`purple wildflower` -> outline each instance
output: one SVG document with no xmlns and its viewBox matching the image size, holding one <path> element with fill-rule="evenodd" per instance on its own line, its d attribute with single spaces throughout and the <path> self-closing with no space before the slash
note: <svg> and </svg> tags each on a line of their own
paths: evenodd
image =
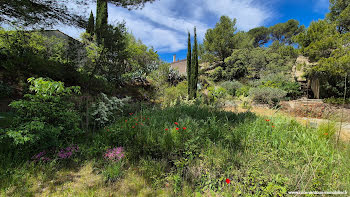
<svg viewBox="0 0 350 197">
<path fill-rule="evenodd" d="M 123 148 L 124 147 L 116 147 L 118 148 L 108 149 L 104 155 L 104 158 L 108 160 L 114 161 L 116 162 L 120 160 L 124 157 Z"/>
</svg>

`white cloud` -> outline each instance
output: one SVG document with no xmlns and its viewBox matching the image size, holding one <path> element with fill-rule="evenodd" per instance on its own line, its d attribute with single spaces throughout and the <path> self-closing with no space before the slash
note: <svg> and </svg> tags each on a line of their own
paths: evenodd
<svg viewBox="0 0 350 197">
<path fill-rule="evenodd" d="M 262 25 L 271 15 L 266 6 L 260 5 L 252 0 L 247 0 L 243 1 L 237 0 L 160 0 L 150 4 L 146 4 L 144 8 L 140 10 L 135 10 L 129 11 L 126 9 L 109 5 L 109 22 L 125 20 L 127 27 L 135 36 L 143 41 L 147 45 L 153 47 L 160 52 L 176 52 L 180 50 L 186 49 L 187 33 L 189 31 L 193 34 L 193 27 L 196 26 L 199 42 L 203 40 L 205 33 L 208 28 L 212 28 L 222 15 L 226 15 L 232 18 L 237 18 L 237 26 L 239 30 L 247 30 Z M 59 28 L 66 33 L 75 37 L 79 37 L 79 34 L 85 30 L 65 27 Z M 95 7 L 92 4 L 91 8 Z"/>
</svg>

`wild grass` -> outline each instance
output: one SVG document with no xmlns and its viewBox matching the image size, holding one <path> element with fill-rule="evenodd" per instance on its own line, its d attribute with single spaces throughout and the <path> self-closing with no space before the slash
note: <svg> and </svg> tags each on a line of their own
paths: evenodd
<svg viewBox="0 0 350 197">
<path fill-rule="evenodd" d="M 155 108 L 147 108 L 120 118 L 112 125 L 96 133 L 91 133 L 79 142 L 80 152 L 79 160 L 66 162 L 58 161 L 36 164 L 27 162 L 16 165 L 3 165 L 1 187 L 1 195 L 28 196 L 59 196 L 63 195 L 86 196 L 177 196 L 284 196 L 291 191 L 350 191 L 350 174 L 345 172 L 350 172 L 350 150 L 349 145 L 345 143 L 335 144 L 334 124 L 325 125 L 316 129 L 304 127 L 294 120 L 287 117 L 258 117 L 251 113 L 236 113 L 220 111 L 213 108 L 190 105 L 179 105 L 163 109 Z M 115 147 L 124 147 L 126 157 L 122 159 L 123 165 L 119 163 L 112 163 L 103 158 L 103 154 L 109 149 Z M 226 179 L 231 180 L 228 185 Z"/>
</svg>

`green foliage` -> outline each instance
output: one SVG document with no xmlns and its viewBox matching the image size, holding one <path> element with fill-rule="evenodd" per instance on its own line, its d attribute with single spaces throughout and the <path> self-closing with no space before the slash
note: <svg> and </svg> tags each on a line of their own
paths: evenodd
<svg viewBox="0 0 350 197">
<path fill-rule="evenodd" d="M 234 50 L 231 56 L 225 59 L 225 73 L 222 79 L 230 80 L 242 78 L 246 78 L 250 79 L 261 78 L 261 76 L 271 73 L 283 73 L 286 75 L 290 72 L 297 56 L 293 54 L 294 50 L 288 52 L 281 52 L 283 51 L 290 50 L 289 47 L 281 46 L 274 46 L 274 48 L 270 48 L 264 49 L 265 48 L 242 49 Z"/>
<path fill-rule="evenodd" d="M 283 90 L 276 88 L 267 87 L 263 87 L 261 88 L 251 88 L 249 91 L 249 96 L 251 96 L 253 100 L 259 103 L 274 105 L 275 105 L 283 98 L 287 95 L 287 92 Z"/>
<path fill-rule="evenodd" d="M 103 46 L 95 40 L 91 40 L 91 38 L 84 35 L 82 37 L 88 59 L 80 70 L 85 73 L 91 78 L 96 77 L 102 77 L 110 83 L 121 83 L 123 74 L 126 72 L 126 63 L 130 54 L 129 54 L 127 49 L 128 47 L 127 33 L 125 23 L 118 23 L 116 26 L 108 25 L 104 28 L 103 33 Z"/>
<path fill-rule="evenodd" d="M 245 85 L 240 88 L 236 90 L 236 96 L 244 96 L 245 97 L 249 95 L 249 93 L 250 87 L 246 85 Z"/>
<path fill-rule="evenodd" d="M 330 11 L 327 15 L 327 19 L 335 23 L 339 32 L 344 33 L 349 32 L 350 28 L 350 19 L 349 21 L 350 14 L 349 16 L 350 10 L 350 1 L 348 0 L 330 0 Z"/>
<path fill-rule="evenodd" d="M 90 16 L 88 22 L 87 28 L 86 29 L 86 33 L 91 34 L 89 35 L 94 35 L 95 31 L 95 20 L 93 14 L 93 13 L 91 10 Z"/>
<path fill-rule="evenodd" d="M 105 45 L 107 40 L 105 40 L 107 36 L 106 33 L 106 32 L 108 25 L 108 5 L 107 0 L 97 0 L 97 4 L 96 13 L 97 13 L 96 20 L 96 26 L 95 30 L 97 38 L 97 42 L 100 46 L 100 44 Z"/>
<path fill-rule="evenodd" d="M 6 131 L 6 136 L 12 141 L 13 145 L 19 148 L 23 147 L 23 151 L 34 151 L 39 149 L 43 149 L 72 142 L 75 136 L 76 136 L 82 132 L 79 128 L 80 118 L 78 114 L 74 109 L 74 105 L 66 98 L 73 93 L 79 93 L 79 87 L 73 87 L 65 88 L 62 82 L 57 82 L 47 79 L 39 78 L 37 79 L 31 78 L 27 80 L 30 82 L 30 90 L 35 94 L 27 94 L 23 100 L 13 101 L 10 105 L 15 111 L 15 116 L 12 127 Z M 24 149 L 24 147 L 29 148 L 31 149 Z"/>
<path fill-rule="evenodd" d="M 293 40 L 299 44 L 301 52 L 306 56 L 310 58 L 311 61 L 317 61 L 323 57 L 327 58 L 331 55 L 332 51 L 340 45 L 338 43 L 340 35 L 337 31 L 335 25 L 329 23 L 324 20 L 320 20 L 318 21 L 313 21 L 307 29 L 303 32 L 293 38 Z"/>
<path fill-rule="evenodd" d="M 122 99 L 115 97 L 108 98 L 108 96 L 102 93 L 101 93 L 99 101 L 95 103 L 92 106 L 92 110 L 93 108 L 91 115 L 94 121 L 94 124 L 97 125 L 97 128 L 101 128 L 109 124 L 114 122 L 123 111 L 124 107 L 125 107 L 126 103 L 130 101 L 130 97 L 129 97 Z"/>
<path fill-rule="evenodd" d="M 346 104 L 350 104 L 350 99 L 346 99 L 344 103 L 344 98 L 339 98 L 331 97 L 329 98 L 324 99 L 322 100 L 326 103 L 332 104 L 341 105 L 345 103 Z"/>
<path fill-rule="evenodd" d="M 258 81 L 255 85 L 258 87 L 265 87 L 278 88 L 282 90 L 286 91 L 287 95 L 286 96 L 290 98 L 295 99 L 302 94 L 301 93 L 301 88 L 299 83 L 289 78 L 286 78 L 286 76 L 282 74 L 271 74 L 266 76 L 265 76 Z"/>
<path fill-rule="evenodd" d="M 191 70 L 192 61 L 191 63 L 192 57 L 192 52 L 191 54 L 192 49 L 191 44 L 191 39 L 190 32 L 188 32 L 188 43 L 187 60 L 187 70 L 186 68 L 187 74 L 188 90 L 188 95 L 191 95 L 192 87 L 191 81 L 192 83 L 191 77 L 192 68 Z"/>
<path fill-rule="evenodd" d="M 119 162 L 114 162 L 107 165 L 104 169 L 102 173 L 106 182 L 113 182 L 117 180 L 122 177 L 124 173 L 123 170 L 123 162 L 121 161 L 117 161 Z"/>
<path fill-rule="evenodd" d="M 224 71 L 222 67 L 221 66 L 217 66 L 219 67 L 216 67 L 212 73 L 211 72 L 210 76 L 215 82 L 217 82 L 223 79 L 224 73 Z"/>
<path fill-rule="evenodd" d="M 234 96 L 238 95 L 236 93 L 239 89 L 243 87 L 243 84 L 238 81 L 234 81 L 236 80 L 232 81 L 226 81 L 222 83 L 221 82 L 221 86 L 227 90 L 228 94 L 232 95 L 230 96 Z"/>
<path fill-rule="evenodd" d="M 208 102 L 210 105 L 214 105 L 216 106 L 220 104 L 221 99 L 225 98 L 226 94 L 227 94 L 227 90 L 225 88 L 218 86 L 212 87 L 214 86 L 211 86 L 207 88 L 208 92 Z"/>
<path fill-rule="evenodd" d="M 225 16 L 221 16 L 220 20 L 216 25 L 214 29 L 208 29 L 205 35 L 204 43 L 205 50 L 209 53 L 219 57 L 219 59 L 223 60 L 231 55 L 232 51 L 234 48 L 234 33 L 236 30 L 236 19 L 231 20 L 229 17 Z"/>
<path fill-rule="evenodd" d="M 0 98 L 4 98 L 8 97 L 7 98 L 12 96 L 14 92 L 14 89 L 12 87 L 5 83 L 1 81 L 0 82 Z"/>
<path fill-rule="evenodd" d="M 270 40 L 270 32 L 269 28 L 262 26 L 261 27 L 257 27 L 252 29 L 248 31 L 248 33 L 254 40 L 254 44 L 253 42 L 254 47 L 260 47 L 265 44 Z"/>
<path fill-rule="evenodd" d="M 191 81 L 190 84 L 191 85 L 190 90 L 189 99 L 195 99 L 197 96 L 197 92 L 198 74 L 199 69 L 198 54 L 198 47 L 197 38 L 196 27 L 194 27 L 194 45 L 192 51 L 191 69 L 190 80 Z"/>
<path fill-rule="evenodd" d="M 165 89 L 164 92 L 163 104 L 166 106 L 172 105 L 175 101 L 175 104 L 186 98 L 187 98 L 187 90 L 188 92 L 187 82 L 185 81 L 183 81 L 181 82 L 175 86 L 171 86 L 171 87 Z"/>
<path fill-rule="evenodd" d="M 126 47 L 127 53 L 127 57 L 126 74 L 124 74 L 124 79 L 126 75 L 131 75 L 131 79 L 140 79 L 144 80 L 149 73 L 156 69 L 160 62 L 159 56 L 156 51 L 152 47 L 150 48 L 143 44 L 141 40 L 136 40 L 136 39 L 132 34 L 128 34 L 126 35 L 127 49 Z"/>
<path fill-rule="evenodd" d="M 296 35 L 304 31 L 305 27 L 303 26 L 305 25 L 299 26 L 299 21 L 292 19 L 291 19 L 284 23 L 279 23 L 271 27 L 270 26 L 271 36 L 274 40 L 277 40 L 284 43 L 290 44 L 294 43 L 293 42 L 291 38 Z"/>
</svg>

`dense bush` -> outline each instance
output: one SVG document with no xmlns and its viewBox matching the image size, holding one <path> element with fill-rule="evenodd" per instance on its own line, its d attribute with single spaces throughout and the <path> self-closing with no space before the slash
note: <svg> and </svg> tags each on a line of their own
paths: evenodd
<svg viewBox="0 0 350 197">
<path fill-rule="evenodd" d="M 249 91 L 251 88 L 249 86 L 245 85 L 240 88 L 236 90 L 236 96 L 243 96 L 245 97 L 249 95 Z"/>
<path fill-rule="evenodd" d="M 302 95 L 301 87 L 299 83 L 289 78 L 290 77 L 280 73 L 278 74 L 271 74 L 264 76 L 259 80 L 255 83 L 256 87 L 265 87 L 278 88 L 287 92 L 286 96 L 292 99 L 295 99 Z"/>
<path fill-rule="evenodd" d="M 227 90 L 225 88 L 218 86 L 211 86 L 207 88 L 208 92 L 208 104 L 216 106 L 218 106 L 223 103 L 222 98 L 223 100 L 226 96 Z"/>
<path fill-rule="evenodd" d="M 216 82 L 222 80 L 223 78 L 224 72 L 222 67 L 220 66 L 214 69 L 214 71 L 210 74 L 210 78 L 211 76 L 215 82 L 216 80 Z"/>
<path fill-rule="evenodd" d="M 14 117 L 13 124 L 6 132 L 6 139 L 9 139 L 14 146 L 25 151 L 35 151 L 38 149 L 43 149 L 55 146 L 60 146 L 68 143 L 72 143 L 74 137 L 82 132 L 79 127 L 80 119 L 79 114 L 75 111 L 73 103 L 69 101 L 69 96 L 73 93 L 79 93 L 79 87 L 70 87 L 66 88 L 63 83 L 41 78 L 36 79 L 32 78 L 28 79 L 30 85 L 30 90 L 34 94 L 28 94 L 24 96 L 24 99 L 12 102 L 10 105 L 14 110 L 16 116 Z"/>
<path fill-rule="evenodd" d="M 227 90 L 228 94 L 230 94 L 232 96 L 236 96 L 236 91 L 244 86 L 243 85 L 243 84 L 238 81 L 234 81 L 236 80 L 232 81 L 226 81 L 221 84 L 221 86 Z"/>
<path fill-rule="evenodd" d="M 11 97 L 13 95 L 14 91 L 14 89 L 10 86 L 7 84 L 1 81 L 0 82 L 0 98 Z"/>
<path fill-rule="evenodd" d="M 251 96 L 253 100 L 259 103 L 274 105 L 278 103 L 282 98 L 286 96 L 287 92 L 286 92 L 283 90 L 276 88 L 267 87 L 264 87 L 260 88 L 251 88 L 249 91 L 249 96 Z"/>
<path fill-rule="evenodd" d="M 175 86 L 172 86 L 165 89 L 163 99 L 163 104 L 164 106 L 168 106 L 179 102 L 181 100 L 186 99 L 186 98 L 188 95 L 187 81 L 183 81 L 181 82 Z"/>
<path fill-rule="evenodd" d="M 117 116 L 121 114 L 126 104 L 130 99 L 130 97 L 129 97 L 122 99 L 115 97 L 108 98 L 108 96 L 102 93 L 101 94 L 98 102 L 94 103 L 92 106 L 92 111 L 91 115 L 94 121 L 94 125 L 96 125 L 98 129 L 99 128 L 106 126 L 108 124 L 112 123 L 116 120 Z"/>
</svg>

